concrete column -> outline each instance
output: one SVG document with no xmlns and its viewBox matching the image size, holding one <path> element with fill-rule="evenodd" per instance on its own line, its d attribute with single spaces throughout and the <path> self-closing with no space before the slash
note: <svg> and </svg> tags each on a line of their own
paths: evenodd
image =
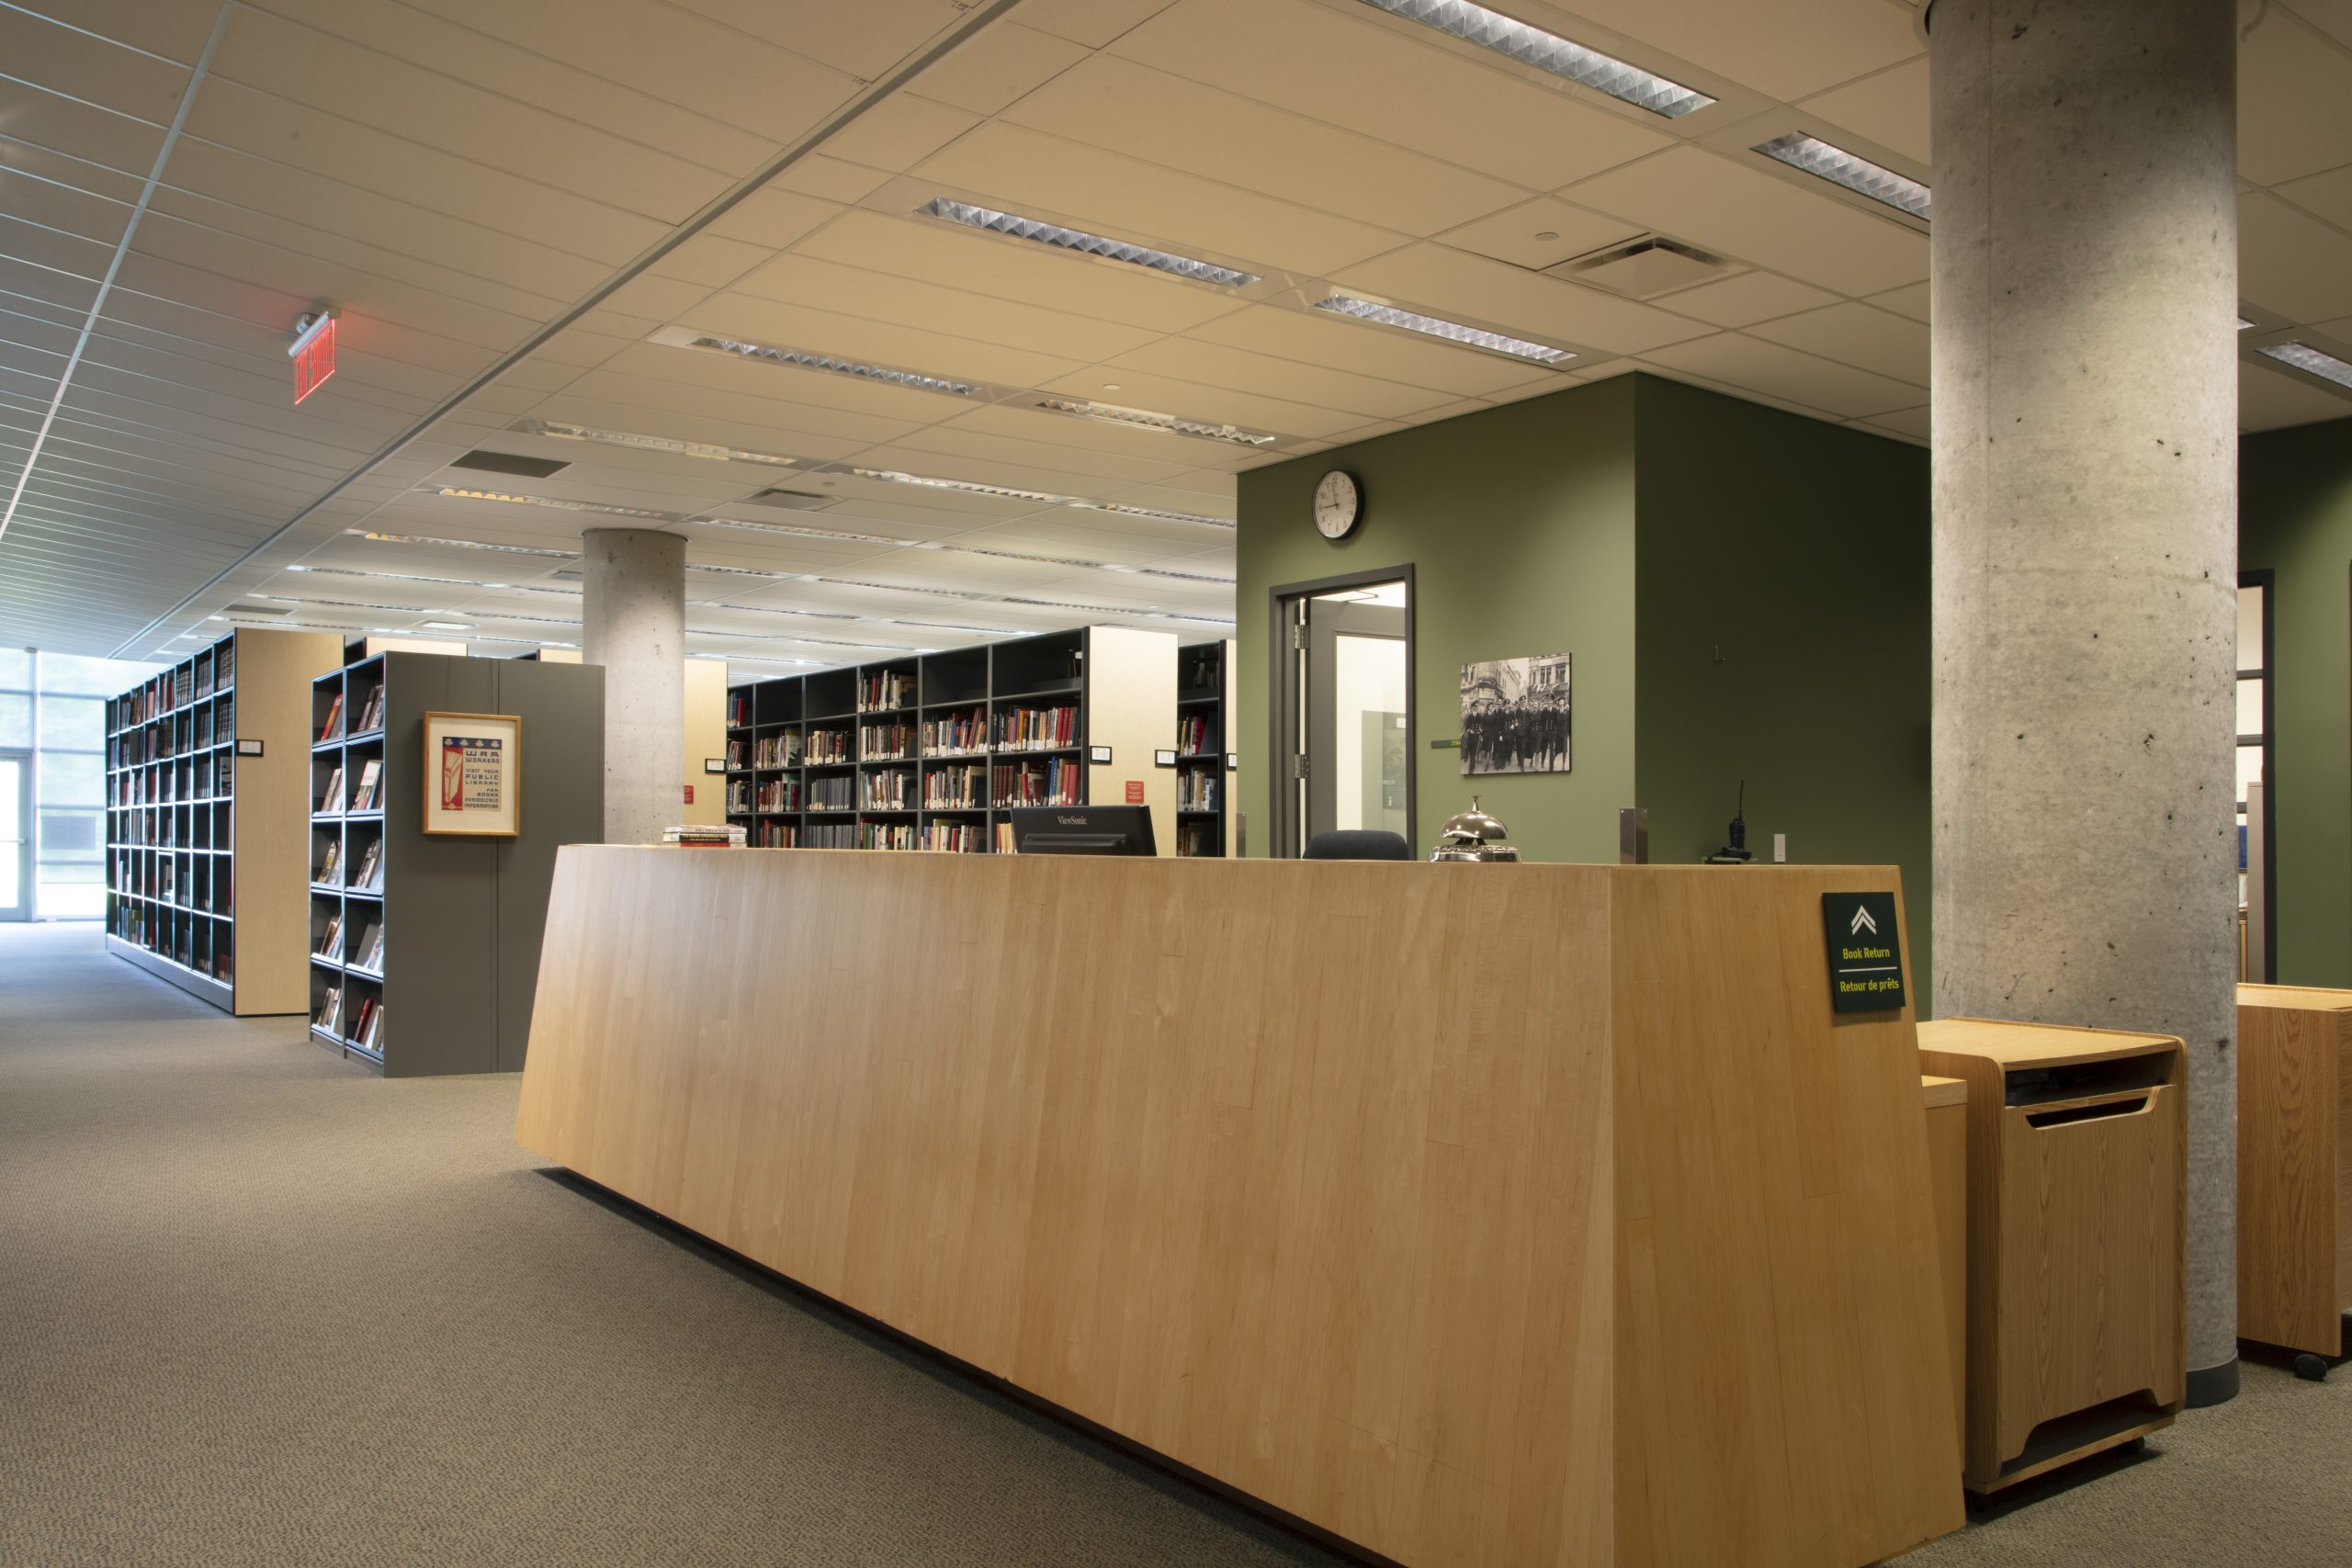
<svg viewBox="0 0 2352 1568">
<path fill-rule="evenodd" d="M 2188 1044 L 2188 1358 L 2191 1403 L 2214 1403 L 2234 1393 L 2234 627 L 2237 436 L 2234 6 L 2231 0 L 1936 0 L 1932 7 L 1934 543 L 1934 924 L 1936 1012 L 2177 1033 Z"/>
<path fill-rule="evenodd" d="M 684 539 L 681 535 L 647 529 L 598 528 L 582 533 L 582 660 L 605 668 L 605 840 L 616 843 L 656 843 L 663 828 L 683 820 L 684 604 Z"/>
</svg>

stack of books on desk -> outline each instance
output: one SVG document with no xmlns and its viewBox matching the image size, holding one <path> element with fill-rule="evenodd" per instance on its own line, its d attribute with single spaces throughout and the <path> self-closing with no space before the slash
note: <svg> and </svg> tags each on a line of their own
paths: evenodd
<svg viewBox="0 0 2352 1568">
<path fill-rule="evenodd" d="M 662 841 L 665 846 L 744 848 L 747 829 L 738 825 L 673 825 L 663 829 Z"/>
</svg>

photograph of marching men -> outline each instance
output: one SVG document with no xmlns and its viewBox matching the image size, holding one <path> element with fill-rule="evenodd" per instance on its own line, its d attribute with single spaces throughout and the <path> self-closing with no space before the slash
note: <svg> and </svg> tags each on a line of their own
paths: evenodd
<svg viewBox="0 0 2352 1568">
<path fill-rule="evenodd" d="M 1563 654 L 1465 663 L 1460 675 L 1462 772 L 1464 775 L 1571 772 L 1571 655 Z"/>
</svg>

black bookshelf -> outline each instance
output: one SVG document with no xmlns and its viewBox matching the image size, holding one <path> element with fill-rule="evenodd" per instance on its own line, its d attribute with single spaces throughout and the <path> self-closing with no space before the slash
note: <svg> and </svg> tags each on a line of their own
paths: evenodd
<svg viewBox="0 0 2352 1568">
<path fill-rule="evenodd" d="M 1015 805 L 1091 804 L 1106 798 L 1114 772 L 1159 785 L 1141 730 L 1110 765 L 1090 763 L 1090 751 L 1105 741 L 1105 694 L 1163 687 L 1173 675 L 1174 642 L 1164 634 L 1082 628 L 738 685 L 729 691 L 727 816 L 755 847 L 851 848 L 983 852 L 1011 849 L 1009 809 Z M 1123 711 L 1110 728 L 1117 730 L 1136 716 Z M 1133 701 L 1109 697 L 1124 711 Z"/>
<path fill-rule="evenodd" d="M 1183 857 L 1224 857 L 1237 852 L 1231 830 L 1232 786 L 1228 763 L 1235 663 L 1235 645 L 1228 640 L 1181 646 L 1177 659 L 1178 683 L 1176 706 L 1177 840 L 1174 852 Z"/>
</svg>

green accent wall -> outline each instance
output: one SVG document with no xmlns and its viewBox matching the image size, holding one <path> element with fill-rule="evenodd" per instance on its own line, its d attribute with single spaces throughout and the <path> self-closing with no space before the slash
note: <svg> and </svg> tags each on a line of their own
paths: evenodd
<svg viewBox="0 0 2352 1568">
<path fill-rule="evenodd" d="M 2278 978 L 2286 985 L 2352 987 L 2352 419 L 2248 436 L 2241 444 L 2240 542 L 2241 570 L 2275 572 L 2271 636 L 2275 665 L 2272 816 L 2278 844 L 2277 931 Z"/>
<path fill-rule="evenodd" d="M 1928 455 L 1924 449 L 1635 373 L 1243 473 L 1239 486 L 1238 591 L 1240 797 L 1254 853 L 1268 851 L 1270 592 L 1278 585 L 1407 564 L 1416 569 L 1417 852 L 1426 855 L 1440 823 L 1476 791 L 1531 860 L 1614 862 L 1620 807 L 1647 807 L 1654 862 L 1692 863 L 1721 845 L 1745 776 L 1750 847 L 1769 860 L 1773 831 L 1788 833 L 1793 861 L 1901 864 L 1919 998 L 1928 998 Z M 1429 747 L 1458 731 L 1458 669 L 1464 661 L 1561 651 L 1574 655 L 1574 769 L 1570 774 L 1461 778 L 1458 753 Z M 1346 541 L 1324 542 L 1310 523 L 1313 484 L 1332 467 L 1355 473 L 1366 496 L 1363 523 Z"/>
<path fill-rule="evenodd" d="M 1902 869 L 1916 1003 L 1924 1017 L 1932 996 L 1930 908 L 1930 491 L 1928 450 L 1663 379 L 1637 377 L 1637 780 L 1656 863 L 1698 862 L 1723 844 L 1744 777 L 1749 848 L 1769 862 L 1774 832 L 1785 833 L 1793 863 L 1896 864 Z"/>
<path fill-rule="evenodd" d="M 1266 854 L 1271 840 L 1270 592 L 1274 586 L 1406 564 L 1415 568 L 1416 853 L 1426 856 L 1444 818 L 1467 807 L 1474 788 L 1531 860 L 1614 861 L 1617 809 L 1634 803 L 1634 378 L 1623 377 L 1451 419 L 1241 474 L 1238 491 L 1238 590 L 1239 800 L 1251 853 Z M 1571 773 L 1462 778 L 1459 753 L 1430 747 L 1458 733 L 1459 669 L 1464 661 L 1562 651 L 1574 654 Z M 1314 529 L 1310 497 L 1317 479 L 1333 467 L 1353 472 L 1363 489 L 1363 518 L 1347 539 L 1328 542 Z"/>
</svg>

